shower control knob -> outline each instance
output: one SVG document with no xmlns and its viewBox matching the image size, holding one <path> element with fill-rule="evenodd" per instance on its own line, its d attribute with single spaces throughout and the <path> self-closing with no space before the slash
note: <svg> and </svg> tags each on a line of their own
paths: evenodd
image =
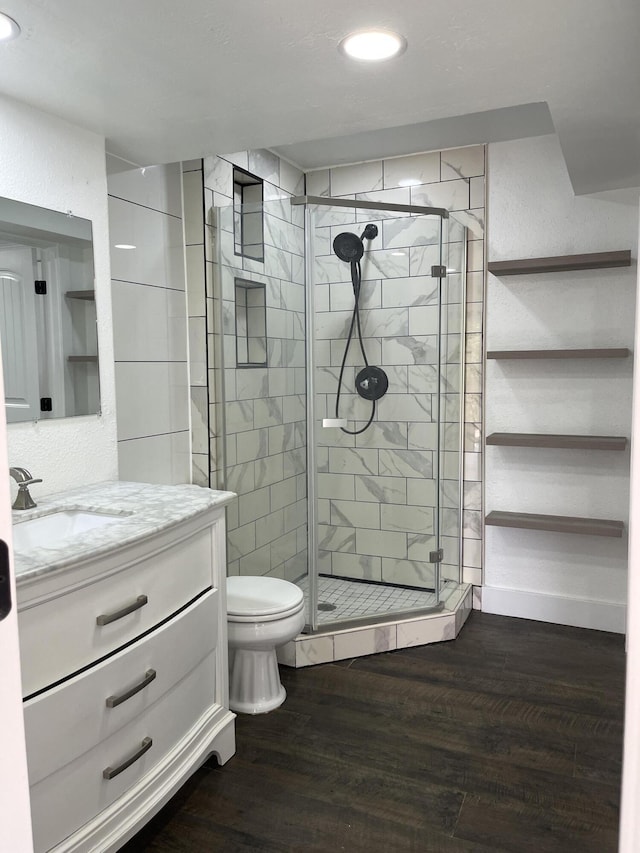
<svg viewBox="0 0 640 853">
<path fill-rule="evenodd" d="M 359 395 L 365 399 L 372 401 L 380 399 L 388 391 L 388 377 L 382 368 L 375 366 L 367 366 L 360 371 L 356 377 L 356 390 Z"/>
</svg>

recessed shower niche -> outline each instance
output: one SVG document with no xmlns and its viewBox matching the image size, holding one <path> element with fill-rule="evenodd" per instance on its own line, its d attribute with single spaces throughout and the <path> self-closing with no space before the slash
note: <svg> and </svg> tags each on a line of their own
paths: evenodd
<svg viewBox="0 0 640 853">
<path fill-rule="evenodd" d="M 264 284 L 236 278 L 235 284 L 236 355 L 238 367 L 267 367 L 266 327 L 266 296 Z"/>
</svg>

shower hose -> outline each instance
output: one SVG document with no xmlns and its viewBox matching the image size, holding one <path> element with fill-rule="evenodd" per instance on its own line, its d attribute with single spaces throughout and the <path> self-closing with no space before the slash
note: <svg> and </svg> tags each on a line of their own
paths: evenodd
<svg viewBox="0 0 640 853">
<path fill-rule="evenodd" d="M 339 408 L 341 391 L 345 366 L 355 327 L 365 367 L 369 366 L 362 336 L 359 309 L 359 303 L 362 275 L 360 260 L 350 262 L 352 283 L 354 294 L 354 304 L 349 331 L 340 369 L 335 408 L 335 417 L 339 418 Z M 364 432 L 371 424 L 374 418 L 376 409 L 376 402 L 375 398 L 372 402 L 371 414 L 365 426 L 357 430 L 350 430 L 344 427 L 340 427 L 343 433 L 353 435 L 358 435 Z"/>
</svg>

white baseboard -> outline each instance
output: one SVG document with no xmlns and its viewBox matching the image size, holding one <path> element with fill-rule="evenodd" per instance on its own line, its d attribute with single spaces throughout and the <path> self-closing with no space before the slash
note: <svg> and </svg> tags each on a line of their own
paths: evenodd
<svg viewBox="0 0 640 853">
<path fill-rule="evenodd" d="M 517 590 L 483 586 L 482 591 L 482 611 L 495 614 L 618 633 L 625 633 L 626 605 L 608 602 L 584 600 Z"/>
</svg>

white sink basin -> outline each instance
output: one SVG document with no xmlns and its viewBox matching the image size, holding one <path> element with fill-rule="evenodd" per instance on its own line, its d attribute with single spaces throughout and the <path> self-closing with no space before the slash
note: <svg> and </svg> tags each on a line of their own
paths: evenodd
<svg viewBox="0 0 640 853">
<path fill-rule="evenodd" d="M 78 510 L 62 510 L 12 525 L 13 527 L 13 544 L 15 552 L 39 546 L 54 545 L 60 541 L 89 531 L 109 525 L 123 518 L 121 514 L 107 514 Z"/>
</svg>

